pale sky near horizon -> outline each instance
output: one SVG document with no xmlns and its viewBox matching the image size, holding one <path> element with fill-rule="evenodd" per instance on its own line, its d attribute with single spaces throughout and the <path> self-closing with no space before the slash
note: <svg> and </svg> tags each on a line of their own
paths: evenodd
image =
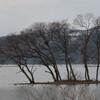
<svg viewBox="0 0 100 100">
<path fill-rule="evenodd" d="M 100 7 L 100 0 L 0 0 L 0 36 L 4 36 L 10 34 L 10 33 L 19 32 L 24 29 L 30 27 L 31 25 L 32 24 L 36 22 L 45 22 L 58 21 L 64 19 L 69 19 L 69 22 L 72 22 L 73 20 L 77 15 L 78 14 L 92 13 L 93 15 L 97 17 L 100 16 L 100 11 L 99 13 Z"/>
</svg>

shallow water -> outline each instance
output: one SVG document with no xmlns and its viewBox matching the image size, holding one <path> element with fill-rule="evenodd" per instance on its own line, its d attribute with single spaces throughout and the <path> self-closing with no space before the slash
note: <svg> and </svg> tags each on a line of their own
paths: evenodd
<svg viewBox="0 0 100 100">
<path fill-rule="evenodd" d="M 12 84 L 17 83 L 27 83 L 28 81 L 26 77 L 21 73 L 17 73 L 20 71 L 18 67 L 14 65 L 4 65 L 6 66 L 2 66 L 0 69 L 0 100 L 28 100 L 28 98 L 27 94 L 25 90 L 26 88 L 29 89 L 30 89 L 30 87 L 31 86 L 16 86 Z M 36 83 L 37 82 L 45 82 L 52 81 L 52 77 L 47 73 L 45 73 L 45 70 L 48 70 L 43 66 L 39 67 L 37 64 L 35 68 L 34 66 L 34 70 L 36 67 L 37 69 L 34 75 Z M 73 65 L 73 67 L 75 71 L 78 76 L 83 79 L 84 78 L 83 74 L 84 76 L 84 67 L 81 67 L 84 65 Z M 92 88 L 94 89 L 91 89 L 95 91 L 95 95 L 96 97 L 100 97 L 99 94 L 100 96 L 100 85 L 96 86 L 97 85 L 91 85 L 90 89 Z M 64 65 L 59 65 L 59 69 L 63 79 L 66 79 L 66 70 Z M 95 77 L 96 68 L 90 67 L 89 70 L 91 78 L 94 79 Z M 36 88 L 40 86 L 38 85 L 35 86 Z M 35 100 L 31 98 L 30 98 L 29 100 Z M 100 75 L 99 76 L 99 81 L 100 79 Z M 100 72 L 98 73 L 100 74 Z M 33 88 L 32 87 L 34 86 L 31 87 L 33 89 Z M 33 91 L 35 90 L 33 90 L 31 90 Z M 97 100 L 99 100 L 98 98 Z"/>
</svg>

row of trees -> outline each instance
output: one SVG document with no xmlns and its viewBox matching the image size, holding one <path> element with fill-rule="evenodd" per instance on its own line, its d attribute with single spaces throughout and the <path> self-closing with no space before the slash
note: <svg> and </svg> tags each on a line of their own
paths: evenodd
<svg viewBox="0 0 100 100">
<path fill-rule="evenodd" d="M 62 81 L 62 78 L 57 65 L 60 60 L 59 58 L 63 57 L 66 68 L 66 70 L 67 80 L 70 81 L 74 80 L 75 82 L 77 79 L 77 78 L 74 71 L 71 63 L 72 63 L 71 59 L 72 61 L 71 55 L 80 52 L 82 56 L 82 60 L 84 65 L 85 71 L 85 80 L 91 80 L 89 75 L 88 64 L 88 60 L 92 58 L 95 58 L 97 62 L 97 68 L 96 77 L 96 81 L 98 81 L 98 77 L 100 58 L 100 18 L 95 18 L 91 15 L 93 14 L 87 14 L 85 15 L 79 15 L 75 18 L 74 23 L 75 25 L 80 26 L 80 27 L 85 30 L 77 31 L 79 30 L 69 28 L 70 26 L 70 24 L 65 20 L 57 22 L 47 23 L 35 23 L 35 24 L 30 27 L 32 28 L 30 28 L 20 32 L 22 33 L 20 35 L 16 35 L 14 34 L 10 36 L 8 36 L 3 40 L 2 41 L 0 45 L 0 49 L 1 55 L 5 57 L 6 58 L 13 60 L 18 66 L 25 76 L 26 76 L 30 83 L 34 83 L 34 73 L 36 69 L 33 68 L 28 66 L 28 61 L 31 60 L 34 66 L 35 61 L 37 61 L 42 64 L 49 70 L 45 71 L 51 75 L 54 81 Z M 80 32 L 81 35 L 76 38 L 78 39 L 73 40 L 72 35 L 75 34 L 77 35 L 77 32 Z M 94 45 L 91 50 L 89 43 L 91 40 L 94 44 Z M 90 51 L 94 51 L 92 50 L 97 50 L 95 55 L 90 54 Z"/>
</svg>

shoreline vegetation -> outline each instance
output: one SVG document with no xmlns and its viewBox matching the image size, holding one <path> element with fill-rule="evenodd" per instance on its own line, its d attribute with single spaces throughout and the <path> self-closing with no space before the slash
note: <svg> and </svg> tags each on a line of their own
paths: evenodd
<svg viewBox="0 0 100 100">
<path fill-rule="evenodd" d="M 14 83 L 14 85 L 75 85 L 88 84 L 88 85 L 92 84 L 96 84 L 96 85 L 100 84 L 100 81 L 96 81 L 90 80 L 91 81 L 82 80 L 72 81 L 68 81 L 64 80 L 64 81 L 50 82 L 36 82 L 32 84 L 33 83 Z"/>
</svg>

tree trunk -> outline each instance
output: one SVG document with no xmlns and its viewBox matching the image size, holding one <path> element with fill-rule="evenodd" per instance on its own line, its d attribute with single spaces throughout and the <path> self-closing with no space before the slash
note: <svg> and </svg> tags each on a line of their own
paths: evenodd
<svg viewBox="0 0 100 100">
<path fill-rule="evenodd" d="M 88 67 L 87 64 L 87 59 L 85 55 L 84 59 L 84 63 L 85 71 L 85 78 L 86 80 L 90 80 Z"/>
<path fill-rule="evenodd" d="M 69 81 L 69 74 L 68 63 L 67 57 L 65 55 L 65 61 L 67 73 L 67 77 Z"/>
<path fill-rule="evenodd" d="M 18 64 L 18 66 L 25 76 L 26 76 L 30 83 L 35 83 L 34 80 L 32 80 L 24 70 L 24 69 L 20 67 L 22 66 Z"/>
<path fill-rule="evenodd" d="M 100 49 L 97 45 L 97 64 L 96 77 L 96 81 L 98 81 L 98 74 L 99 68 L 100 56 L 100 50 L 99 52 Z"/>
<path fill-rule="evenodd" d="M 69 58 L 68 57 L 68 61 L 70 68 L 71 72 L 74 79 L 74 81 L 76 81 L 76 77 L 72 68 L 72 66 Z"/>
<path fill-rule="evenodd" d="M 69 75 L 68 62 L 68 55 L 67 48 L 66 44 L 67 46 L 66 39 L 64 44 L 65 52 L 65 61 L 67 73 L 67 74 L 68 81 L 70 76 Z"/>
<path fill-rule="evenodd" d="M 90 80 L 89 72 L 87 64 L 87 42 L 85 40 L 85 43 L 83 47 L 83 59 L 85 70 L 85 78 L 86 80 Z"/>
<path fill-rule="evenodd" d="M 55 58 L 49 45 L 50 44 L 45 44 L 48 46 L 50 54 L 52 59 L 52 63 L 56 74 L 56 77 L 57 81 L 62 80 L 60 74 L 56 63 Z"/>
</svg>

